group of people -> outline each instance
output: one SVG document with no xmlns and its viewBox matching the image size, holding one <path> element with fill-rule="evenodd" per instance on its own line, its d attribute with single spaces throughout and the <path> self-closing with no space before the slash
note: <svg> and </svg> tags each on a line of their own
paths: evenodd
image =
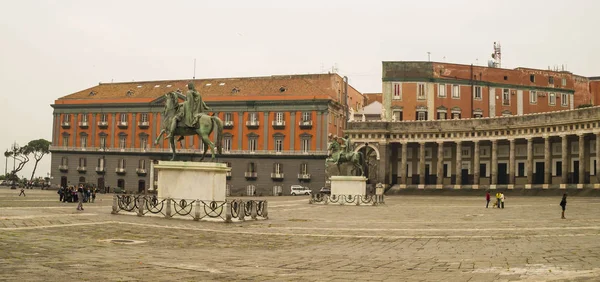
<svg viewBox="0 0 600 282">
<path fill-rule="evenodd" d="M 69 202 L 73 203 L 78 202 L 79 204 L 77 210 L 83 210 L 82 203 L 87 202 L 95 203 L 96 193 L 98 192 L 96 188 L 89 187 L 85 188 L 81 183 L 76 189 L 74 186 L 64 187 L 60 187 L 57 193 L 59 194 L 59 201 L 64 203 Z"/>
<path fill-rule="evenodd" d="M 504 209 L 505 196 L 502 192 L 498 192 L 495 196 L 496 196 L 496 203 L 494 203 L 493 207 L 496 207 Z M 559 205 L 562 207 L 561 219 L 566 219 L 565 217 L 565 213 L 567 202 L 567 195 L 568 194 L 564 193 L 561 201 Z M 488 190 L 486 193 L 486 209 L 487 207 L 488 209 L 491 198 L 490 192 Z"/>
</svg>

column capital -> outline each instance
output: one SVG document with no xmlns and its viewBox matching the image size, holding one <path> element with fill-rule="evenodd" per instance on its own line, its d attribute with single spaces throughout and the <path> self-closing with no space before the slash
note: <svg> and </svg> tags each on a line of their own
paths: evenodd
<svg viewBox="0 0 600 282">
<path fill-rule="evenodd" d="M 507 139 L 510 143 L 514 143 L 515 142 L 515 138 L 509 138 Z"/>
<path fill-rule="evenodd" d="M 405 140 L 401 140 L 400 143 L 402 145 L 407 145 L 408 143 L 409 142 Z"/>
<path fill-rule="evenodd" d="M 529 142 L 531 142 L 533 139 L 533 137 L 526 137 L 525 139 Z M 547 136 L 542 137 L 545 138 L 547 138 Z"/>
<path fill-rule="evenodd" d="M 444 143 L 444 141 L 437 141 L 435 142 L 439 145 L 443 145 Z"/>
<path fill-rule="evenodd" d="M 498 140 L 497 139 L 494 139 L 490 140 L 493 144 L 496 144 Z"/>
<path fill-rule="evenodd" d="M 576 135 L 580 137 L 580 138 L 585 137 L 586 133 L 579 133 Z"/>
<path fill-rule="evenodd" d="M 567 134 L 560 134 L 559 137 L 564 138 L 562 139 L 567 138 Z"/>
<path fill-rule="evenodd" d="M 454 142 L 458 144 L 462 143 L 464 141 L 460 140 L 455 140 Z"/>
</svg>

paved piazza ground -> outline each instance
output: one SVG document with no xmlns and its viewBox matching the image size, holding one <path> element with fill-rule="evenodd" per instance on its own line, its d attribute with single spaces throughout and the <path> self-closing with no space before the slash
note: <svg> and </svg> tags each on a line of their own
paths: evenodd
<svg viewBox="0 0 600 282">
<path fill-rule="evenodd" d="M 85 211 L 77 212 L 75 204 L 59 203 L 56 191 L 26 190 L 27 197 L 18 197 L 18 191 L 0 187 L 0 281 L 318 281 L 600 281 L 600 198 L 569 198 L 566 221 L 560 219 L 559 197 L 508 197 L 505 210 L 485 209 L 483 197 L 395 196 L 388 197 L 384 206 L 365 206 L 309 205 L 307 197 L 270 197 L 269 220 L 230 224 L 126 215 L 111 215 L 111 195 L 100 195 L 95 204 L 85 204 Z M 135 245 L 107 243 L 104 239 L 125 239 L 146 241 Z"/>
</svg>

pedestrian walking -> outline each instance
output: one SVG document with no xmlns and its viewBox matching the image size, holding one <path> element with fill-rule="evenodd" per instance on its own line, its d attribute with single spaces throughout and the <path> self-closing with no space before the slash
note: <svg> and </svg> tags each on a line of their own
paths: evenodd
<svg viewBox="0 0 600 282">
<path fill-rule="evenodd" d="M 504 207 L 505 197 L 503 193 L 500 193 L 501 208 L 504 209 Z"/>
<path fill-rule="evenodd" d="M 83 197 L 84 191 L 82 186 L 80 185 L 78 189 L 77 188 L 78 203 L 77 210 L 84 210 L 83 207 L 83 202 L 84 198 Z"/>
<path fill-rule="evenodd" d="M 61 186 L 58 191 L 57 193 L 59 194 L 59 202 L 62 202 L 63 201 L 64 193 L 64 187 Z"/>
<path fill-rule="evenodd" d="M 21 190 L 19 196 L 23 195 L 25 198 L 26 194 L 25 196 L 25 192 L 24 188 L 21 188 Z"/>
<path fill-rule="evenodd" d="M 95 201 L 97 191 L 96 190 L 98 189 L 93 188 L 91 197 L 92 199 L 91 203 L 92 202 L 93 204 Z"/>
<path fill-rule="evenodd" d="M 496 202 L 495 206 L 498 208 L 500 208 L 500 196 L 501 198 L 500 192 L 497 192 L 495 196 L 496 196 Z"/>
<path fill-rule="evenodd" d="M 490 193 L 488 190 L 486 193 L 486 208 L 488 208 L 490 200 Z"/>
<path fill-rule="evenodd" d="M 563 194 L 562 201 L 561 199 L 560 205 L 562 208 L 561 220 L 562 219 L 566 219 L 565 216 L 565 211 L 567 203 L 567 194 L 565 194 L 567 193 Z"/>
</svg>

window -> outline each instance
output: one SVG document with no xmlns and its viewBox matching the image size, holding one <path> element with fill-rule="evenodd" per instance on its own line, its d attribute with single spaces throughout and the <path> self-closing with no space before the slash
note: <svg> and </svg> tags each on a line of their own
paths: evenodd
<svg viewBox="0 0 600 282">
<path fill-rule="evenodd" d="M 518 163 L 517 176 L 525 176 L 525 163 Z"/>
<path fill-rule="evenodd" d="M 446 84 L 439 84 L 438 91 L 438 97 L 445 98 L 446 96 Z"/>
<path fill-rule="evenodd" d="M 105 148 L 107 144 L 106 143 L 106 136 L 102 135 L 101 137 L 100 135 L 100 148 Z"/>
<path fill-rule="evenodd" d="M 80 145 L 82 148 L 86 148 L 87 146 L 87 135 L 84 135 L 80 137 Z"/>
<path fill-rule="evenodd" d="M 148 137 L 146 136 L 141 136 L 140 139 L 140 148 L 144 149 L 145 150 L 147 148 L 148 144 Z"/>
<path fill-rule="evenodd" d="M 122 113 L 121 115 L 120 113 L 120 122 L 122 122 L 126 123 L 127 121 L 127 115 L 126 113 Z"/>
<path fill-rule="evenodd" d="M 275 121 L 278 123 L 283 123 L 284 119 L 284 113 L 282 112 L 279 112 L 275 113 Z"/>
<path fill-rule="evenodd" d="M 459 113 L 452 113 L 452 119 L 459 119 L 461 118 L 461 114 Z"/>
<path fill-rule="evenodd" d="M 257 147 L 257 138 L 250 138 L 248 141 L 248 150 L 251 152 L 255 152 Z"/>
<path fill-rule="evenodd" d="M 426 98 L 425 88 L 425 84 L 419 83 L 417 86 L 417 99 L 421 100 Z"/>
<path fill-rule="evenodd" d="M 337 117 L 334 113 L 333 118 L 333 122 L 334 126 L 338 127 L 337 126 Z"/>
<path fill-rule="evenodd" d="M 311 121 L 311 112 L 303 112 L 302 115 L 302 121 Z"/>
<path fill-rule="evenodd" d="M 63 136 L 63 140 L 62 145 L 65 147 L 69 146 L 69 137 L 67 136 Z"/>
<path fill-rule="evenodd" d="M 554 84 L 554 77 L 553 76 L 549 76 L 548 79 L 549 84 Z"/>
<path fill-rule="evenodd" d="M 536 104 L 537 102 L 537 92 L 532 90 L 530 92 L 530 104 Z"/>
<path fill-rule="evenodd" d="M 62 157 L 61 161 L 61 165 L 66 166 L 68 166 L 68 158 L 66 157 Z"/>
<path fill-rule="evenodd" d="M 225 136 L 223 142 L 223 151 L 227 152 L 231 151 L 232 147 L 232 137 L 230 136 Z"/>
<path fill-rule="evenodd" d="M 125 169 L 126 165 L 126 160 L 124 159 L 120 159 L 118 163 L 118 168 L 123 169 Z"/>
<path fill-rule="evenodd" d="M 256 122 L 258 119 L 257 113 L 253 112 L 250 112 L 248 118 L 249 116 L 249 121 L 254 122 Z"/>
<path fill-rule="evenodd" d="M 402 98 L 402 91 L 401 87 L 402 87 L 401 83 L 394 83 L 392 84 L 393 92 L 393 99 L 396 100 L 401 100 Z"/>
<path fill-rule="evenodd" d="M 249 164 L 248 162 L 247 172 L 252 172 L 252 173 L 256 172 L 256 166 L 254 162 L 250 162 Z"/>
<path fill-rule="evenodd" d="M 232 113 L 225 113 L 224 118 L 224 122 L 227 123 L 231 123 L 233 120 Z"/>
<path fill-rule="evenodd" d="M 67 123 L 70 122 L 70 114 L 67 114 L 63 115 L 63 123 Z"/>
<path fill-rule="evenodd" d="M 275 138 L 275 151 L 278 152 L 282 152 L 283 150 L 283 138 Z"/>
<path fill-rule="evenodd" d="M 103 113 L 103 114 L 100 115 L 100 121 L 104 123 L 108 122 L 108 115 Z"/>
<path fill-rule="evenodd" d="M 530 76 L 530 82 L 535 82 L 535 76 L 536 75 L 532 74 Z"/>
<path fill-rule="evenodd" d="M 99 158 L 97 163 L 98 169 L 102 170 L 100 171 L 104 170 L 105 166 L 105 159 L 103 158 Z"/>
<path fill-rule="evenodd" d="M 79 158 L 79 167 L 84 168 L 88 165 L 87 164 L 86 158 Z"/>
<path fill-rule="evenodd" d="M 554 176 L 562 176 L 562 161 L 557 161 L 556 164 L 556 175 Z"/>
<path fill-rule="evenodd" d="M 447 119 L 446 116 L 447 113 L 445 112 L 440 112 L 436 113 L 438 114 L 438 120 L 445 120 Z"/>
<path fill-rule="evenodd" d="M 121 149 L 125 149 L 126 147 L 126 143 L 127 137 L 125 136 L 119 136 L 119 148 Z"/>
<path fill-rule="evenodd" d="M 146 160 L 144 159 L 140 159 L 138 163 L 138 168 L 141 169 L 145 169 L 146 167 Z"/>
<path fill-rule="evenodd" d="M 310 143 L 311 139 L 307 138 L 302 138 L 301 143 L 301 151 L 304 153 L 308 153 L 310 150 Z"/>
<path fill-rule="evenodd" d="M 504 80 L 508 80 L 508 76 L 504 76 Z"/>
<path fill-rule="evenodd" d="M 474 116 L 474 118 L 482 118 L 483 116 L 483 115 L 479 113 L 475 113 Z"/>
<path fill-rule="evenodd" d="M 418 113 L 417 111 L 417 120 L 427 120 L 427 112 L 423 111 L 419 111 Z"/>
<path fill-rule="evenodd" d="M 146 123 L 144 122 L 148 122 L 148 114 L 146 113 L 142 113 L 141 116 L 141 122 Z"/>
<path fill-rule="evenodd" d="M 452 88 L 452 98 L 460 98 L 460 86 L 458 85 L 453 85 Z"/>
<path fill-rule="evenodd" d="M 561 80 L 562 84 L 561 82 L 562 86 L 566 86 L 567 85 L 567 81 L 566 78 L 562 78 L 562 82 Z"/>
<path fill-rule="evenodd" d="M 300 174 L 306 175 L 307 173 L 308 175 L 308 167 L 307 163 L 302 163 L 300 166 Z"/>
<path fill-rule="evenodd" d="M 563 106 L 567 106 L 569 105 L 568 96 L 566 93 L 561 93 L 561 105 Z"/>
<path fill-rule="evenodd" d="M 394 112 L 393 110 L 393 115 L 392 117 L 394 121 L 402 121 L 403 119 L 403 112 L 400 110 L 395 110 Z"/>
<path fill-rule="evenodd" d="M 502 105 L 510 105 L 510 93 L 509 89 L 503 89 L 502 101 Z"/>
<path fill-rule="evenodd" d="M 483 99 L 482 98 L 482 87 L 480 86 L 475 86 L 474 89 L 474 99 L 479 100 Z"/>
<path fill-rule="evenodd" d="M 282 164 L 278 163 L 274 163 L 273 169 L 273 173 L 279 174 L 283 173 L 283 168 Z"/>
<path fill-rule="evenodd" d="M 549 105 L 555 105 L 556 103 L 556 94 L 554 93 L 549 93 L 549 100 L 548 98 Z"/>
<path fill-rule="evenodd" d="M 86 114 L 82 114 L 81 117 L 81 122 L 87 122 L 88 120 L 88 115 Z"/>
</svg>

